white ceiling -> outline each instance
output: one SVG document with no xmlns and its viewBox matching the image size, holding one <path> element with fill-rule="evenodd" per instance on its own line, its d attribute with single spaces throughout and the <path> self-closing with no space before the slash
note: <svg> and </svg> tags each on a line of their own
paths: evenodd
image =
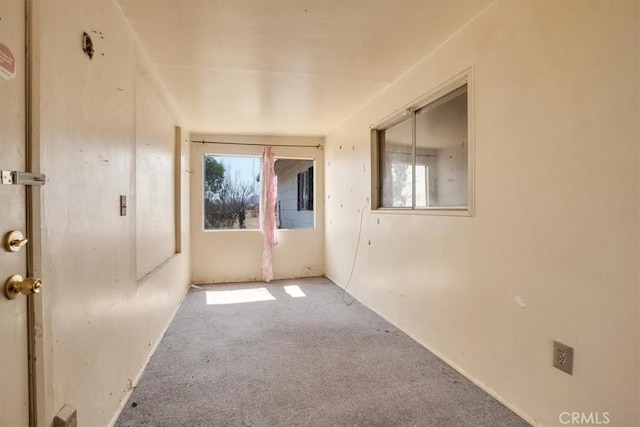
<svg viewBox="0 0 640 427">
<path fill-rule="evenodd" d="M 482 10 L 491 0 L 359 0 L 353 1 L 323 0 L 307 1 L 285 0 L 222 1 L 214 0 L 117 0 L 159 73 L 162 80 L 193 132 L 324 135 L 411 67 Z"/>
</svg>

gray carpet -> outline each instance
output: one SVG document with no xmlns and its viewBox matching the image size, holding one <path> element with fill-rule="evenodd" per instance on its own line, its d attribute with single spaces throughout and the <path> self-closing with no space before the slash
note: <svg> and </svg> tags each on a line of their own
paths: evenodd
<svg viewBox="0 0 640 427">
<path fill-rule="evenodd" d="M 526 422 L 473 384 L 403 333 L 358 302 L 348 306 L 344 303 L 342 290 L 324 278 L 277 281 L 268 285 L 257 283 L 209 286 L 202 289 L 192 288 L 157 349 L 117 423 L 117 427 L 166 426 L 431 426 L 437 427 L 454 426 L 528 426 Z M 207 292 L 227 291 L 265 287 L 275 300 L 219 305 L 207 305 Z M 296 286 L 307 296 L 296 298 L 285 292 L 285 286 Z"/>
</svg>

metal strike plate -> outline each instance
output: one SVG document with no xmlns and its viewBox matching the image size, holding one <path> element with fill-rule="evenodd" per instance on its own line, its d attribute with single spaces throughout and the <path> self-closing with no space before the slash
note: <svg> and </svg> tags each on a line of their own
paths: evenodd
<svg viewBox="0 0 640 427">
<path fill-rule="evenodd" d="M 4 171 L 0 171 L 0 181 L 2 184 L 6 184 L 8 185 L 13 184 L 13 176 L 11 171 L 6 171 L 2 170 Z"/>
<path fill-rule="evenodd" d="M 20 185 L 39 186 L 44 185 L 46 181 L 46 177 L 44 174 L 34 173 L 15 171 L 6 171 L 2 170 L 4 171 L 0 171 L 0 183 L 7 185 Z"/>
</svg>

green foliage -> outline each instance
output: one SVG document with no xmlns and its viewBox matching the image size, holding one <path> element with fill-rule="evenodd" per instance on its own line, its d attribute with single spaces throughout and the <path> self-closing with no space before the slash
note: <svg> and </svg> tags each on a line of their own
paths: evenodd
<svg viewBox="0 0 640 427">
<path fill-rule="evenodd" d="M 205 159 L 205 198 L 212 199 L 215 194 L 219 192 L 223 185 L 225 174 L 225 168 L 223 164 L 219 162 L 212 156 L 206 156 Z"/>
<path fill-rule="evenodd" d="M 244 220 L 248 210 L 257 210 L 257 196 L 254 183 L 242 179 L 238 171 L 234 172 L 228 164 L 226 166 L 220 161 L 211 156 L 205 156 L 205 169 L 204 196 L 205 229 L 232 229 L 237 222 L 240 229 L 245 227 Z"/>
</svg>

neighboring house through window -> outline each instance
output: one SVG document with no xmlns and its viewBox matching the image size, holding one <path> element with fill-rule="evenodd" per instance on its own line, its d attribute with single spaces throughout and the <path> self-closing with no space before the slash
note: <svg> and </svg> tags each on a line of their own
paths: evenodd
<svg viewBox="0 0 640 427">
<path fill-rule="evenodd" d="M 204 158 L 204 230 L 214 230 L 259 229 L 260 185 L 259 181 L 261 158 L 256 156 L 214 155 L 206 154 Z M 275 160 L 274 169 L 276 174 L 277 190 L 276 218 L 278 229 L 315 228 L 314 195 L 314 161 L 306 159 L 287 159 L 281 158 Z"/>
</svg>

